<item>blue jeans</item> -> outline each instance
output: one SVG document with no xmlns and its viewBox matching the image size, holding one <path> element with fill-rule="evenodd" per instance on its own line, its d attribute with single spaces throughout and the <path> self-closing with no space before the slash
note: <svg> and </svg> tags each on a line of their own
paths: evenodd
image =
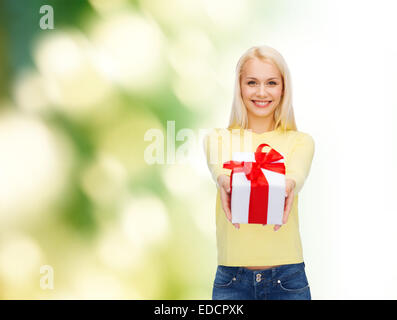
<svg viewBox="0 0 397 320">
<path fill-rule="evenodd" d="M 288 264 L 268 269 L 256 270 L 251 270 L 243 267 L 218 265 L 213 286 L 212 299 L 215 300 L 311 300 L 311 296 L 310 289 L 306 275 L 304 262 L 296 264 Z"/>
</svg>

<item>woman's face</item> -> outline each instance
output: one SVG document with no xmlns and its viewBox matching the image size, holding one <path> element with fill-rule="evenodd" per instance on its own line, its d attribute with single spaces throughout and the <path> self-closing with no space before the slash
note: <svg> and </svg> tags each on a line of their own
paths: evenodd
<svg viewBox="0 0 397 320">
<path fill-rule="evenodd" d="M 272 62 L 263 62 L 256 58 L 250 59 L 244 64 L 240 80 L 241 94 L 244 103 L 247 109 L 248 118 L 257 117 L 263 118 L 272 117 L 274 112 L 282 97 L 283 89 L 283 84 L 282 77 L 277 67 Z"/>
</svg>

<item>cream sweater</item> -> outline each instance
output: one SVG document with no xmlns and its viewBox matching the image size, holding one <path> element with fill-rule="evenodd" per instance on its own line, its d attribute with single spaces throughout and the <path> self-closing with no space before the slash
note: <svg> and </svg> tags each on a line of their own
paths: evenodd
<svg viewBox="0 0 397 320">
<path fill-rule="evenodd" d="M 217 188 L 216 209 L 216 231 L 218 259 L 218 265 L 235 266 L 264 266 L 297 263 L 304 261 L 299 230 L 298 207 L 299 192 L 302 188 L 310 169 L 314 153 L 314 141 L 309 134 L 297 131 L 284 131 L 280 128 L 259 134 L 240 128 L 235 129 L 214 129 L 205 136 L 204 145 L 208 166 L 215 183 L 219 175 L 224 174 L 230 176 L 231 170 L 223 168 L 223 163 L 232 159 L 232 153 L 237 151 L 254 152 L 259 144 L 266 143 L 283 155 L 286 169 L 286 177 L 295 180 L 296 184 L 294 201 L 289 215 L 288 222 L 275 232 L 272 225 L 248 224 L 240 224 L 240 229 L 236 229 L 226 217 L 221 205 L 219 187 Z"/>
</svg>

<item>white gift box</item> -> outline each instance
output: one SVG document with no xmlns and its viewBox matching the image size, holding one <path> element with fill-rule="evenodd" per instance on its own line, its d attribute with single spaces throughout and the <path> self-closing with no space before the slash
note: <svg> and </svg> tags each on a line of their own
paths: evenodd
<svg viewBox="0 0 397 320">
<path fill-rule="evenodd" d="M 285 168 L 284 173 L 276 172 L 269 165 L 270 169 L 260 167 L 260 169 L 267 182 L 267 186 L 257 186 L 257 183 L 253 182 L 247 178 L 247 172 L 235 172 L 239 170 L 234 170 L 231 175 L 231 203 L 232 223 L 242 223 L 246 224 L 250 223 L 273 224 L 282 224 L 284 210 L 285 196 Z M 237 161 L 247 163 L 256 163 L 255 152 L 236 152 L 232 154 L 232 161 Z M 273 164 L 280 163 L 279 167 L 284 167 L 284 159 L 282 155 L 273 149 L 282 159 L 266 162 Z M 267 190 L 267 198 L 266 195 L 266 188 Z"/>
</svg>

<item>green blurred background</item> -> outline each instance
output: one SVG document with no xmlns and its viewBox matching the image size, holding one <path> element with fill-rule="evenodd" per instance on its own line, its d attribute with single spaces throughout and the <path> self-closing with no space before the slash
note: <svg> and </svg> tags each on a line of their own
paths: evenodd
<svg viewBox="0 0 397 320">
<path fill-rule="evenodd" d="M 199 130 L 214 127 L 226 126 L 231 103 L 235 66 L 240 55 L 252 45 L 264 44 L 270 31 L 261 23 L 276 24 L 278 10 L 273 1 L 107 0 L 80 1 L 76 0 L 0 0 L 0 299 L 210 299 L 216 264 L 215 225 L 215 188 L 204 161 Z M 143 138 L 148 129 L 161 129 L 166 137 L 167 121 L 175 121 L 176 132 L 183 128 L 192 129 L 195 135 L 195 142 L 188 150 L 197 160 L 184 164 L 147 164 L 144 160 L 144 151 L 150 143 Z M 39 23 L 44 14 L 40 13 L 40 6 L 51 5 L 54 11 L 54 29 L 41 30 Z M 51 282 L 49 269 L 53 270 L 53 288 Z"/>
</svg>

